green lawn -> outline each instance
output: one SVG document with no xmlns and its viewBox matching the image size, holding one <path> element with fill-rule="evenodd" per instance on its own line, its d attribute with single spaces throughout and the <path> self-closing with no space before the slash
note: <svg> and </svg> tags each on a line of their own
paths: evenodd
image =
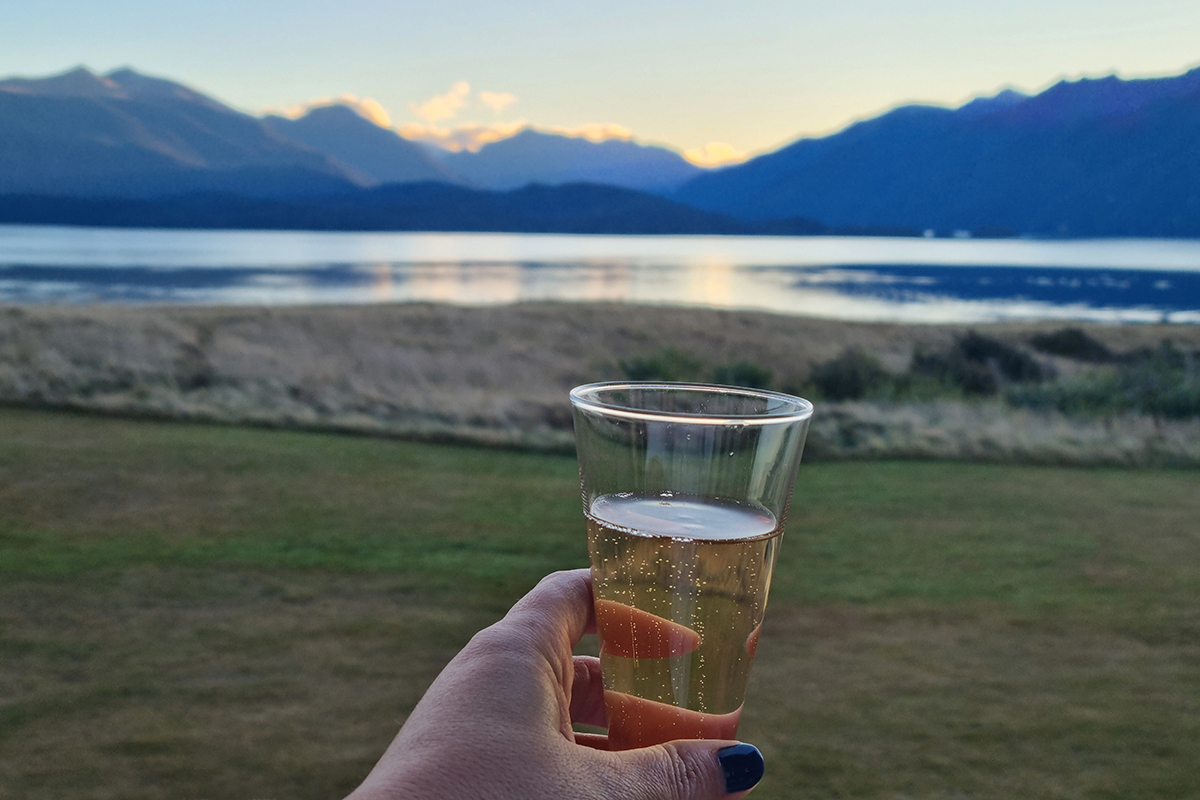
<svg viewBox="0 0 1200 800">
<path fill-rule="evenodd" d="M 0 798 L 330 798 L 350 790 L 369 768 L 430 680 L 461 645 L 549 570 L 587 564 L 574 461 L 570 458 L 315 434 L 134 421 L 0 409 Z M 1200 472 L 1088 470 L 907 462 L 804 465 L 740 734 L 764 749 L 769 770 L 755 798 L 1179 798 L 1200 792 Z"/>
</svg>

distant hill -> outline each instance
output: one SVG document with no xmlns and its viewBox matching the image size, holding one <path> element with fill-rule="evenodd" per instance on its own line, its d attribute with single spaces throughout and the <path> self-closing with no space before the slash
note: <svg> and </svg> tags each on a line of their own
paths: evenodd
<svg viewBox="0 0 1200 800">
<path fill-rule="evenodd" d="M 254 199 L 231 194 L 197 193 L 154 199 L 0 196 L 0 223 L 61 224 L 125 227 L 412 231 L 492 231 L 560 233 L 731 234 L 770 232 L 815 232 L 824 229 L 801 219 L 775 224 L 771 227 L 750 225 L 716 213 L 702 211 L 653 195 L 610 186 L 575 184 L 554 187 L 534 185 L 506 192 L 477 190 L 441 183 L 409 183 L 388 185 L 318 199 L 300 200 Z"/>
<path fill-rule="evenodd" d="M 506 190 L 534 183 L 557 185 L 576 182 L 598 183 L 651 192 L 664 192 L 676 188 L 704 171 L 687 161 L 678 153 L 667 148 L 614 139 L 596 142 L 585 139 L 526 129 L 511 137 L 485 145 L 476 153 L 466 151 L 445 156 L 441 159 L 449 169 L 474 185 L 482 188 Z"/>
<path fill-rule="evenodd" d="M 373 184 L 428 181 L 461 182 L 459 178 L 429 153 L 427 149 L 402 137 L 394 131 L 378 126 L 344 105 L 331 105 L 313 108 L 297 120 L 278 116 L 267 116 L 262 121 L 268 129 L 285 138 L 301 143 L 314 150 L 328 155 L 355 171 Z"/>
<path fill-rule="evenodd" d="M 126 68 L 101 76 L 81 67 L 64 74 L 42 79 L 16 78 L 0 81 L 0 193 L 147 197 L 191 191 L 216 191 L 266 197 L 305 197 L 348 191 L 364 183 L 362 178 L 326 155 L 283 138 L 256 119 L 178 83 L 145 76 Z"/>
<path fill-rule="evenodd" d="M 1171 78 L 1124 80 L 1114 77 L 1060 82 L 1033 97 L 1009 89 L 953 108 L 906 105 L 824 137 L 804 139 L 737 166 L 702 171 L 672 150 L 623 140 L 592 141 L 529 129 L 473 152 L 437 154 L 338 105 L 319 107 L 297 120 L 248 115 L 181 84 L 123 69 L 100 76 L 82 67 L 54 77 L 0 79 L 0 191 L 7 221 L 44 221 L 86 224 L 228 227 L 406 230 L 489 230 L 642 233 L 910 234 L 928 229 L 989 235 L 1200 237 L 1200 68 Z"/>
<path fill-rule="evenodd" d="M 905 106 L 823 138 L 805 139 L 748 162 L 697 177 L 671 196 L 685 203 L 749 220 L 791 216 L 811 217 L 833 227 L 899 226 L 943 231 L 989 229 L 1058 236 L 1200 236 L 1200 69 L 1170 78 L 1125 81 L 1115 77 L 1059 83 L 1032 98 L 1010 91 L 972 102 L 956 110 L 927 106 Z"/>
</svg>

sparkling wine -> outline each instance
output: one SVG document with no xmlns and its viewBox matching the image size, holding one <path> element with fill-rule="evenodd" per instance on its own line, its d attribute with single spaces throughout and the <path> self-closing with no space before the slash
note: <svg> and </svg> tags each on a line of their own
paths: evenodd
<svg viewBox="0 0 1200 800">
<path fill-rule="evenodd" d="M 615 494 L 598 497 L 588 510 L 587 519 L 610 744 L 615 749 L 639 747 L 680 738 L 734 738 L 766 605 L 770 579 L 783 526 L 765 509 L 715 498 L 663 493 L 659 494 Z"/>
</svg>

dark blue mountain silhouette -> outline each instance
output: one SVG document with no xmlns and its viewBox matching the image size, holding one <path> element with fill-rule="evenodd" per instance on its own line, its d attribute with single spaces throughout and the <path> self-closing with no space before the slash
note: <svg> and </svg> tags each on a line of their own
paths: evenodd
<svg viewBox="0 0 1200 800">
<path fill-rule="evenodd" d="M 421 146 L 402 137 L 394 131 L 378 126 L 344 105 L 335 104 L 311 109 L 303 116 L 294 120 L 279 116 L 266 116 L 263 121 L 267 128 L 288 139 L 300 142 L 318 152 L 326 154 L 354 170 L 371 184 L 429 181 L 461 182 L 461 178 L 455 175 Z"/>
<path fill-rule="evenodd" d="M 362 181 L 326 155 L 289 141 L 267 129 L 261 121 L 182 85 L 123 69 L 101 77 L 82 67 L 47 79 L 11 79 L 0 81 L 0 194 L 23 193 L 147 197 L 191 191 L 224 191 L 259 197 L 315 196 L 352 190 Z"/>
<path fill-rule="evenodd" d="M 65 224 L 118 227 L 426 231 L 483 231 L 658 234 L 782 232 L 780 226 L 800 230 L 806 223 L 797 219 L 764 227 L 748 224 L 717 213 L 701 211 L 658 196 L 615 187 L 590 184 L 574 184 L 552 187 L 535 184 L 507 192 L 482 191 L 439 182 L 393 184 L 309 200 L 254 199 L 231 194 L 197 193 L 154 199 L 0 196 L 0 223 Z"/>
<path fill-rule="evenodd" d="M 944 231 L 1002 227 L 1021 233 L 1075 236 L 1200 236 L 1200 68 L 1173 78 L 1124 81 L 1115 77 L 1059 83 L 1031 98 L 1010 91 L 952 109 L 919 105 L 905 106 L 820 139 L 805 139 L 744 164 L 697 177 L 672 196 L 684 202 L 746 219 L 766 219 L 794 215 L 817 219 L 831 227 L 891 225 Z"/>
<path fill-rule="evenodd" d="M 533 183 L 552 185 L 580 182 L 598 183 L 646 191 L 664 192 L 676 188 L 703 171 L 669 148 L 616 139 L 594 142 L 586 139 L 526 129 L 516 135 L 484 146 L 476 153 L 466 151 L 445 156 L 443 160 L 448 168 L 479 188 L 507 190 Z"/>
<path fill-rule="evenodd" d="M 426 150 L 338 106 L 314 110 L 302 120 L 258 119 L 175 82 L 120 69 L 103 77 L 81 68 L 50 78 L 0 80 L 0 191 L 3 220 L 152 226 L 626 232 L 911 234 L 925 229 L 1058 236 L 1200 236 L 1200 68 L 1168 79 L 1063 81 L 1032 97 L 1009 90 L 953 108 L 906 105 L 823 138 L 802 140 L 738 166 L 703 172 L 669 149 L 612 140 L 600 143 L 528 130 L 479 151 L 430 159 Z M 531 183 L 528 192 L 474 191 L 448 183 L 508 189 Z M 399 190 L 392 182 L 439 180 Z"/>
</svg>

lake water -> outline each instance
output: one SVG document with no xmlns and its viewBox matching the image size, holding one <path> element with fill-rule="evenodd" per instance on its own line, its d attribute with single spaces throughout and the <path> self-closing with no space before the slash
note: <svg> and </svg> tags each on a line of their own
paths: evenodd
<svg viewBox="0 0 1200 800">
<path fill-rule="evenodd" d="M 1038 241 L 833 237 L 586 236 L 505 234 L 349 233 L 133 230 L 0 225 L 0 303 L 354 304 L 428 301 L 470 305 L 493 305 L 535 300 L 606 301 L 747 309 L 849 320 L 917 322 L 977 322 L 1036 319 L 1200 323 L 1200 241 L 1154 240 Z"/>
</svg>

